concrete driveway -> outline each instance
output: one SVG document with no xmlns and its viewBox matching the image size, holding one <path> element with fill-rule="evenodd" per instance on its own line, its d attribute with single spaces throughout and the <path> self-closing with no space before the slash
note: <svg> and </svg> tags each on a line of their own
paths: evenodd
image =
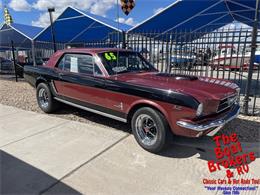
<svg viewBox="0 0 260 195">
<path fill-rule="evenodd" d="M 118 130 L 107 129 L 88 124 L 76 122 L 41 114 L 25 111 L 12 107 L 0 105 L 0 194 L 124 194 L 178 194 L 182 195 L 207 194 L 221 194 L 223 192 L 207 191 L 202 182 L 203 178 L 212 179 L 221 179 L 225 178 L 225 172 L 221 171 L 210 174 L 207 167 L 207 160 L 214 159 L 213 149 L 214 145 L 210 138 L 206 138 L 198 140 L 181 138 L 175 138 L 173 142 L 168 149 L 159 155 L 149 153 L 140 148 L 135 141 L 132 135 Z M 244 151 L 254 151 L 257 155 L 256 161 L 250 164 L 250 172 L 242 177 L 247 178 L 260 178 L 259 143 L 242 143 Z M 245 194 L 258 194 L 258 191 L 246 191 Z"/>
</svg>

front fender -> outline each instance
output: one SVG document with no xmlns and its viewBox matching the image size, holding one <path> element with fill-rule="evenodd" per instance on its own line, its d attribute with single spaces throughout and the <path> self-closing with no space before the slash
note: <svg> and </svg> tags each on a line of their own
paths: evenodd
<svg viewBox="0 0 260 195">
<path fill-rule="evenodd" d="M 42 76 L 39 76 L 36 78 L 35 87 L 37 87 L 39 83 L 43 82 L 48 84 L 48 83 L 47 79 Z"/>
<path fill-rule="evenodd" d="M 132 111 L 136 109 L 137 108 L 147 106 L 154 108 L 158 110 L 166 117 L 167 121 L 169 121 L 169 115 L 167 111 L 165 110 L 163 106 L 162 106 L 158 103 L 154 101 L 148 100 L 138 100 L 134 102 L 129 106 L 129 107 L 127 111 L 128 116 L 131 112 Z"/>
</svg>

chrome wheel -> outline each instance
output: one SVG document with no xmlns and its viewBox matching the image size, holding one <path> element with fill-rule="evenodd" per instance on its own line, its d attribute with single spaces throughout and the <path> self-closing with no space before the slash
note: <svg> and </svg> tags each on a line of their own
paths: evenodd
<svg viewBox="0 0 260 195">
<path fill-rule="evenodd" d="M 41 88 L 38 93 L 39 101 L 40 106 L 43 108 L 47 108 L 49 104 L 49 99 L 47 91 L 43 88 Z"/>
<path fill-rule="evenodd" d="M 148 146 L 149 146 L 153 145 L 156 141 L 157 137 L 157 128 L 156 124 L 152 118 L 152 117 L 146 114 L 142 114 L 137 117 L 135 125 L 136 126 L 137 134 L 139 138 L 142 142 L 144 144 Z"/>
</svg>

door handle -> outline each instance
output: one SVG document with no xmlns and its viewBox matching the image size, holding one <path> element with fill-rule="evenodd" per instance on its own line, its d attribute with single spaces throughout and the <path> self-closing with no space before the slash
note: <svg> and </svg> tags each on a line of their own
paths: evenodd
<svg viewBox="0 0 260 195">
<path fill-rule="evenodd" d="M 58 73 L 59 77 L 65 76 L 64 75 L 64 73 L 60 73 L 62 72 Z"/>
</svg>

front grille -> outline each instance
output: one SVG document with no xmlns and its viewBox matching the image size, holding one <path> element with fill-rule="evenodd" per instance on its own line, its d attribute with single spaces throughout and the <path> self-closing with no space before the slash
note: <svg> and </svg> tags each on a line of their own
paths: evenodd
<svg viewBox="0 0 260 195">
<path fill-rule="evenodd" d="M 234 95 L 232 96 L 231 96 L 220 101 L 218 108 L 217 113 L 221 112 L 229 108 L 236 102 L 237 98 L 237 97 L 238 96 Z"/>
</svg>

